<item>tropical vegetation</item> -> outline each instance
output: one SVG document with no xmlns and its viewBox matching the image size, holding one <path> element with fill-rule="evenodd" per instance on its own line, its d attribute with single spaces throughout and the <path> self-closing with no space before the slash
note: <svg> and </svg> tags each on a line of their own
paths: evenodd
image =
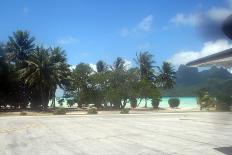
<svg viewBox="0 0 232 155">
<path fill-rule="evenodd" d="M 124 59 L 121 57 L 116 58 L 112 64 L 108 64 L 100 59 L 96 64 L 96 71 L 87 63 L 80 62 L 74 67 L 70 67 L 67 61 L 66 52 L 60 47 L 46 47 L 38 43 L 35 38 L 27 31 L 18 30 L 11 35 L 6 42 L 0 44 L 0 105 L 1 109 L 22 109 L 29 108 L 37 110 L 47 110 L 49 105 L 49 101 L 52 102 L 51 107 L 56 108 L 56 98 L 55 93 L 58 88 L 63 90 L 67 103 L 71 108 L 76 102 L 79 108 L 83 108 L 91 106 L 101 109 L 124 109 L 129 103 L 131 108 L 135 108 L 139 106 L 141 100 L 145 100 L 145 108 L 150 100 L 154 109 L 158 107 L 161 99 L 161 95 L 174 96 L 182 96 L 187 95 L 198 96 L 204 103 L 208 104 L 213 98 L 217 107 L 223 109 L 230 106 L 232 102 L 231 94 L 232 85 L 231 74 L 225 69 L 213 67 L 209 70 L 200 72 L 195 68 L 189 68 L 183 65 L 180 66 L 177 72 L 171 64 L 167 62 L 163 62 L 161 66 L 157 66 L 153 55 L 148 51 L 142 51 L 136 54 L 135 62 L 135 66 L 129 67 Z M 57 103 L 62 107 L 64 99 L 60 98 Z M 204 90 L 203 95 L 198 92 Z M 209 94 L 207 98 L 206 92 Z M 209 96 L 213 96 L 211 99 Z"/>
</svg>

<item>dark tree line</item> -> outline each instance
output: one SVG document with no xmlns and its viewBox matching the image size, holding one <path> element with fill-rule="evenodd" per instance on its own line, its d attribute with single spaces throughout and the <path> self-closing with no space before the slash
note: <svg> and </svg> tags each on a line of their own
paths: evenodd
<svg viewBox="0 0 232 155">
<path fill-rule="evenodd" d="M 155 66 L 154 56 L 148 52 L 139 52 L 135 60 L 137 66 L 133 68 L 127 68 L 124 58 L 118 57 L 112 65 L 108 65 L 103 61 L 98 61 L 96 65 L 98 71 L 94 71 L 87 63 L 81 63 L 76 66 L 75 69 L 71 70 L 67 62 L 67 58 L 64 50 L 59 47 L 51 47 L 47 48 L 37 45 L 35 37 L 32 37 L 28 31 L 16 31 L 9 38 L 6 43 L 2 43 L 0 46 L 0 104 L 1 108 L 25 108 L 29 106 L 33 109 L 47 110 L 49 100 L 53 100 L 53 105 L 55 108 L 55 92 L 58 86 L 65 90 L 65 95 L 68 99 L 68 104 L 78 103 L 78 106 L 93 104 L 97 107 L 106 107 L 110 106 L 116 108 L 124 108 L 129 101 L 132 107 L 136 107 L 139 103 L 138 99 L 152 99 L 155 108 L 159 102 L 161 95 L 160 91 L 163 89 L 171 89 L 175 84 L 175 72 L 170 63 L 164 62 L 161 67 Z"/>
<path fill-rule="evenodd" d="M 26 108 L 30 103 L 30 107 L 34 109 L 46 109 L 48 106 L 48 101 L 55 97 L 55 92 L 58 85 L 62 88 L 68 84 L 70 75 L 69 66 L 67 63 L 65 52 L 59 47 L 51 48 L 44 48 L 43 46 L 39 46 L 35 44 L 35 38 L 31 36 L 28 31 L 16 31 L 10 36 L 8 40 L 5 44 L 1 44 L 0 53 L 0 75 L 1 79 L 0 83 L 1 87 L 0 94 L 0 103 L 1 107 L 9 106 L 12 108 Z"/>
<path fill-rule="evenodd" d="M 66 97 L 70 97 L 72 101 L 78 103 L 79 108 L 84 105 L 93 104 L 99 108 L 104 107 L 125 108 L 126 104 L 130 103 L 133 108 L 137 107 L 140 102 L 139 99 L 146 99 L 144 100 L 152 99 L 153 107 L 157 108 L 160 100 L 161 96 L 160 90 L 173 88 L 175 84 L 175 72 L 173 68 L 170 63 L 164 62 L 162 66 L 160 67 L 155 66 L 155 62 L 152 55 L 148 52 L 140 52 L 135 60 L 137 67 L 127 69 L 129 68 L 126 65 L 125 60 L 120 57 L 117 58 L 112 65 L 107 65 L 104 61 L 100 60 L 96 64 L 97 71 L 94 71 L 88 64 L 82 63 L 78 64 L 71 72 L 71 78 L 72 80 L 70 86 L 66 88 L 65 95 Z"/>
</svg>

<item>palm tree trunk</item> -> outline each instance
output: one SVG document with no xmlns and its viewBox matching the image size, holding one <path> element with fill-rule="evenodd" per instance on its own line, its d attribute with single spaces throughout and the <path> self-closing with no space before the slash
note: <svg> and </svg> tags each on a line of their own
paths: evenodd
<svg viewBox="0 0 232 155">
<path fill-rule="evenodd" d="M 145 108 L 147 108 L 147 99 L 145 99 Z"/>
<path fill-rule="evenodd" d="M 137 106 L 138 108 L 142 100 L 141 98 Z"/>
<path fill-rule="evenodd" d="M 45 110 L 44 96 L 42 85 L 42 83 L 40 87 L 41 99 L 42 105 Z"/>
<path fill-rule="evenodd" d="M 123 108 L 122 106 L 123 110 L 126 106 L 127 102 L 128 101 L 124 99 L 123 102 Z"/>
<path fill-rule="evenodd" d="M 55 95 L 53 98 L 53 108 L 57 107 L 55 105 Z"/>
</svg>

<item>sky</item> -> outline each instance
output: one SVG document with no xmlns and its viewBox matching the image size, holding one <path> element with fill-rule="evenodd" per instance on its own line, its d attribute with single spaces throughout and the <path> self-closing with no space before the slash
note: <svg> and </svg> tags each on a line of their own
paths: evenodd
<svg viewBox="0 0 232 155">
<path fill-rule="evenodd" d="M 134 66 L 135 64 L 133 59 L 136 58 L 136 53 L 143 51 L 148 51 L 152 53 L 156 62 L 159 66 L 163 61 L 168 61 L 176 66 L 187 63 L 189 61 L 232 47 L 231 41 L 226 38 L 222 35 L 217 35 L 215 29 L 208 34 L 204 32 L 211 29 L 210 24 L 221 23 L 228 15 L 232 14 L 232 0 L 136 0 L 41 0 L 1 0 L 0 5 L 0 17 L 1 21 L 0 28 L 0 41 L 5 42 L 11 33 L 17 30 L 28 30 L 37 39 L 37 43 L 46 47 L 53 46 L 60 46 L 66 51 L 69 64 L 75 65 L 81 62 L 89 63 L 93 66 L 98 60 L 102 60 L 110 64 L 118 57 L 124 58 L 129 66 Z"/>
</svg>

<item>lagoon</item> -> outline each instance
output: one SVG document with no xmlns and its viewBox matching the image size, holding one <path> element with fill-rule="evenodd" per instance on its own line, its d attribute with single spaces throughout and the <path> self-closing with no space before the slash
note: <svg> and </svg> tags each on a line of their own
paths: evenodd
<svg viewBox="0 0 232 155">
<path fill-rule="evenodd" d="M 180 103 L 179 108 L 197 108 L 200 106 L 197 103 L 197 98 L 195 97 L 176 97 L 180 99 Z M 159 105 L 160 108 L 167 108 L 169 107 L 168 100 L 173 97 L 162 97 L 161 101 Z M 143 107 L 145 106 L 145 100 L 142 100 L 138 107 L 142 108 Z M 148 100 L 147 102 L 147 106 L 148 108 L 152 107 L 151 102 L 151 100 Z M 67 104 L 66 99 L 63 104 L 63 107 L 68 107 Z M 128 103 L 126 106 L 126 108 L 130 108 L 130 104 Z M 58 102 L 56 100 L 56 106 L 59 106 Z M 52 102 L 49 102 L 49 106 L 51 103 Z M 73 106 L 77 106 L 76 104 Z M 139 104 L 139 101 L 138 102 Z"/>
<path fill-rule="evenodd" d="M 195 97 L 175 97 L 180 99 L 180 103 L 179 108 L 197 108 L 199 107 L 197 103 L 197 98 Z M 168 100 L 173 97 L 162 97 L 159 105 L 160 108 L 167 108 L 169 107 Z M 140 107 L 144 107 L 145 105 L 145 100 L 142 100 L 139 106 Z M 152 107 L 151 100 L 148 100 L 147 103 L 147 107 Z M 129 103 L 126 107 L 130 107 Z"/>
</svg>

